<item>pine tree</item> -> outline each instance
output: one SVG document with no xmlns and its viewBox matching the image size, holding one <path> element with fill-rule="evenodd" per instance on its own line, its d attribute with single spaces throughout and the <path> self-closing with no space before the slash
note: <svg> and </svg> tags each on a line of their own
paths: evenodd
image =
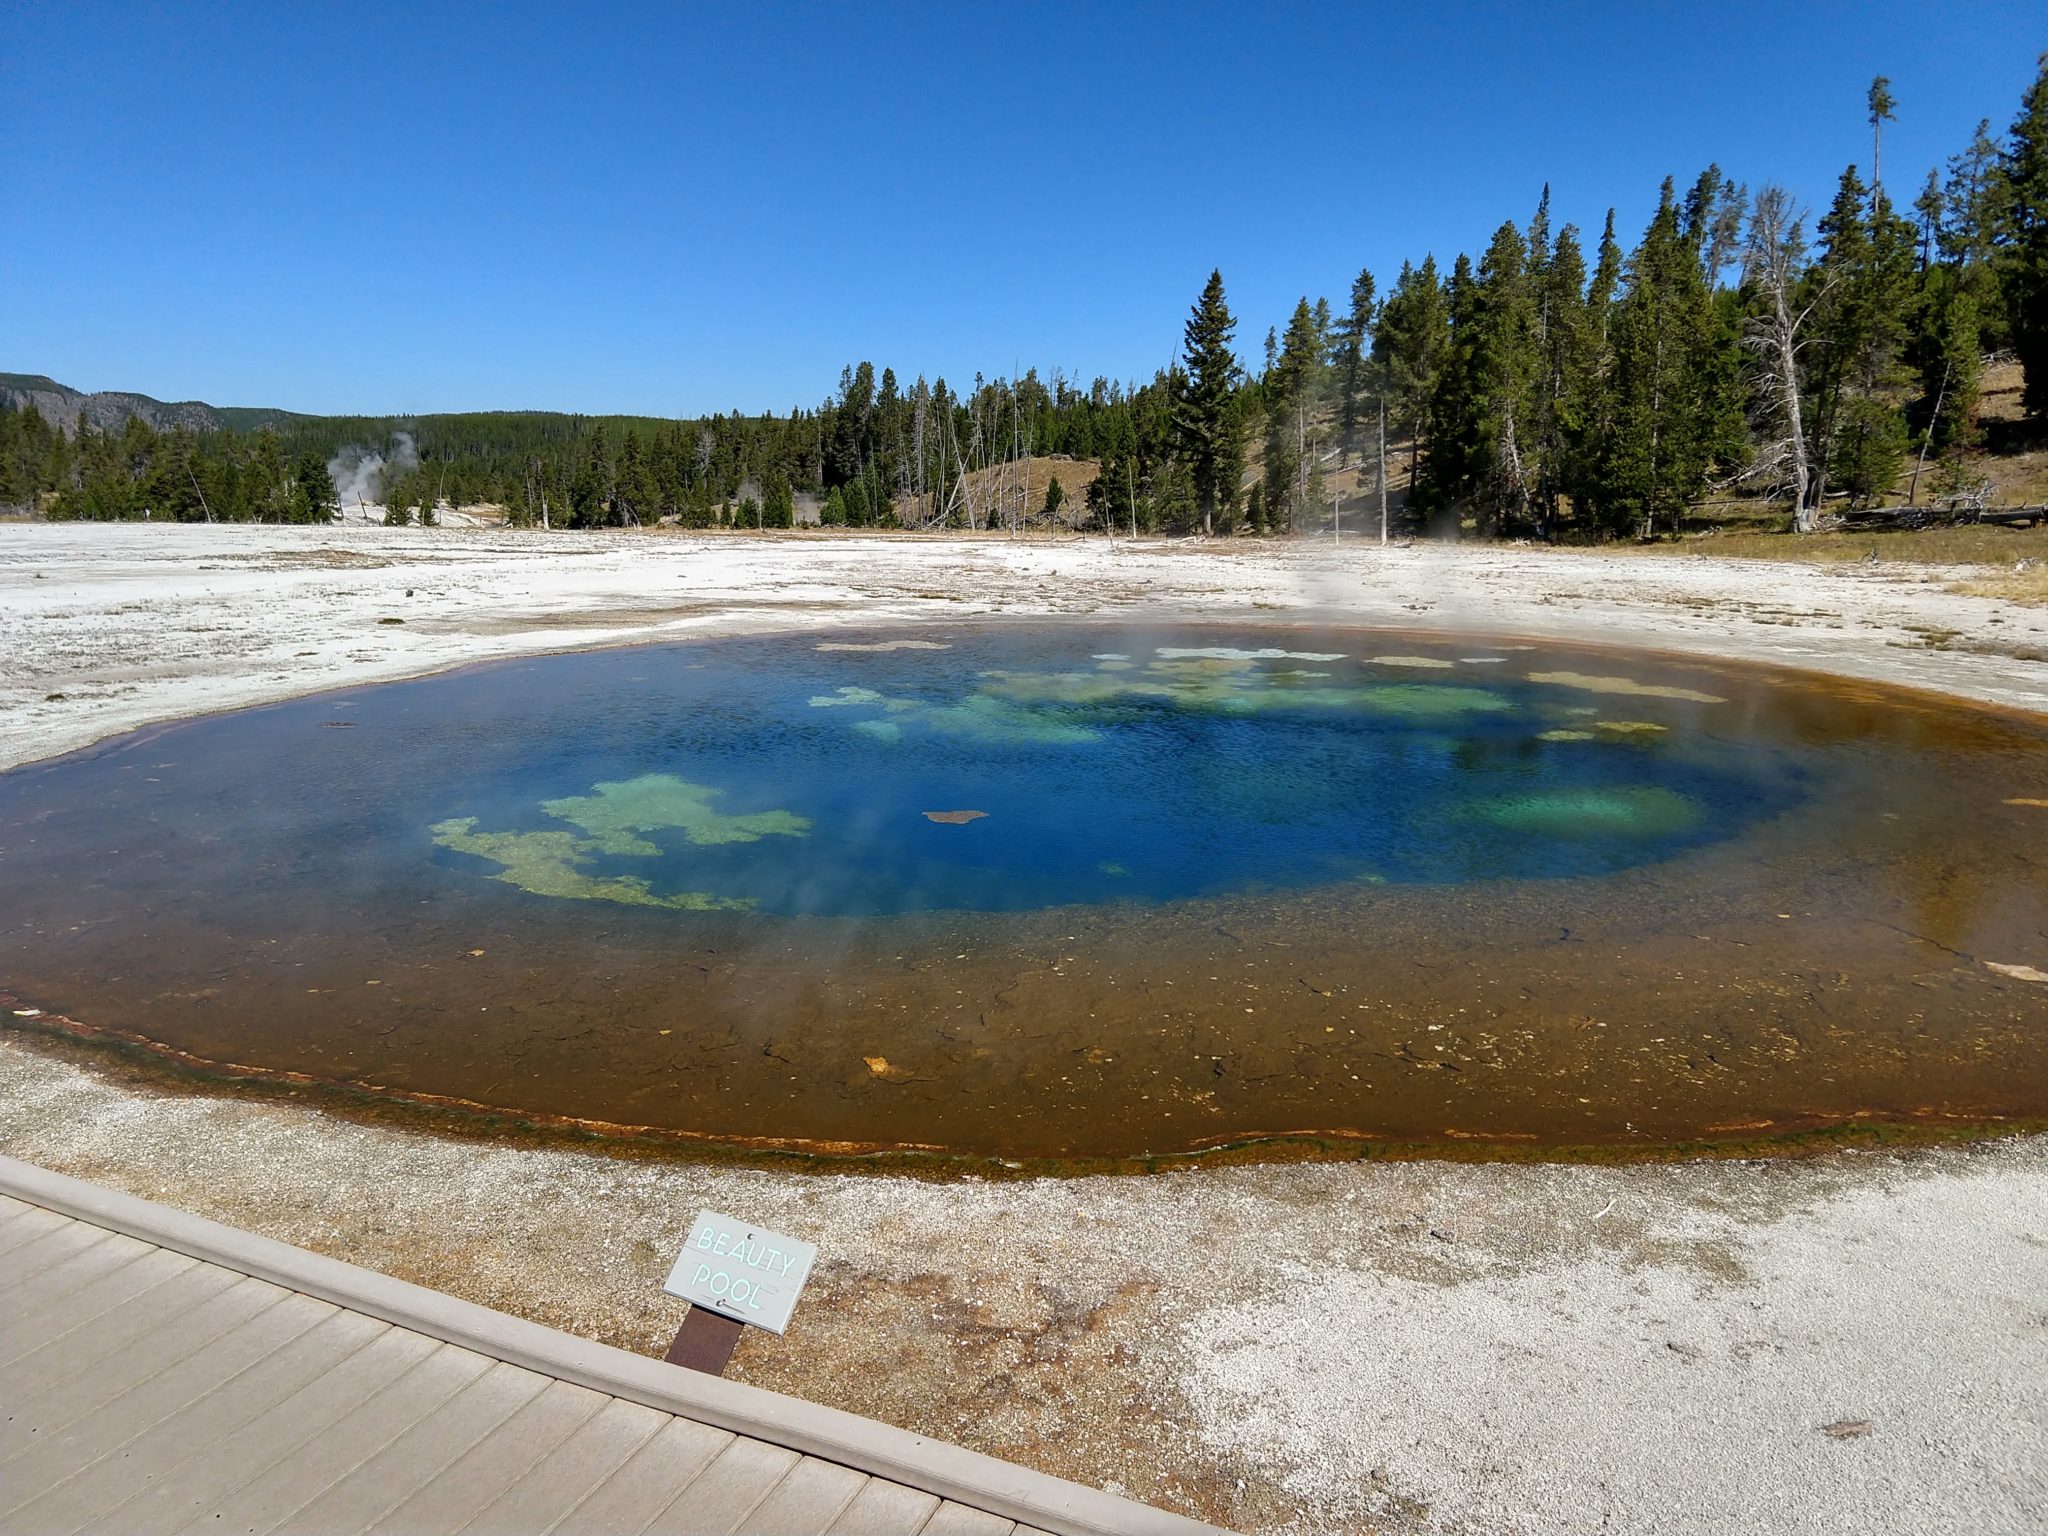
<svg viewBox="0 0 2048 1536">
<path fill-rule="evenodd" d="M 1373 342 L 1373 358 L 1388 399 L 1393 427 L 1408 434 L 1410 486 L 1415 487 L 1421 453 L 1431 434 L 1431 407 L 1437 393 L 1438 380 L 1450 354 L 1449 296 L 1440 280 L 1433 257 L 1427 257 L 1418 269 L 1405 263 L 1383 308 Z"/>
<path fill-rule="evenodd" d="M 1951 489 L 1961 489 L 1964 456 L 1977 442 L 1976 416 L 1981 386 L 1981 331 L 1976 301 L 1957 270 L 1944 266 L 1931 272 L 1924 295 L 1924 324 L 1914 343 L 1920 383 L 1920 407 L 1925 425 L 1908 501 L 1917 502 L 1920 475 L 1931 452 L 1942 467 L 1939 479 Z"/>
<path fill-rule="evenodd" d="M 1518 228 L 1511 221 L 1498 228 L 1475 274 L 1461 258 L 1453 279 L 1452 366 L 1440 384 L 1439 427 L 1425 472 L 1421 498 L 1428 511 L 1470 504 L 1481 535 L 1496 535 L 1512 522 L 1530 522 L 1534 473 L 1529 423 L 1540 358 L 1535 285 L 1528 270 L 1529 251 Z M 1533 229 L 1548 249 L 1547 198 Z"/>
<path fill-rule="evenodd" d="M 294 470 L 291 522 L 326 523 L 333 521 L 338 508 L 338 497 L 332 477 L 322 456 L 316 450 L 309 450 L 299 458 Z"/>
<path fill-rule="evenodd" d="M 1064 486 L 1056 476 L 1049 477 L 1041 510 L 1041 517 L 1049 524 L 1054 523 L 1057 519 L 1065 498 Z"/>
<path fill-rule="evenodd" d="M 1873 132 L 1873 171 L 1872 190 L 1874 196 L 1881 191 L 1881 153 L 1882 127 L 1885 122 L 1895 120 L 1896 101 L 1891 92 L 1889 78 L 1881 75 L 1873 79 L 1867 93 L 1868 120 Z"/>
<path fill-rule="evenodd" d="M 1747 189 L 1724 176 L 1718 165 L 1708 165 L 1685 198 L 1682 220 L 1683 233 L 1698 253 L 1709 291 L 1719 287 L 1723 271 L 1735 260 L 1740 249 L 1743 220 L 1747 202 Z"/>
<path fill-rule="evenodd" d="M 1712 450 L 1719 385 L 1713 373 L 1724 364 L 1697 250 L 1683 232 L 1671 182 L 1666 181 L 1655 216 L 1627 266 L 1625 287 L 1611 322 L 1612 368 L 1608 421 L 1589 497 L 1601 526 L 1616 533 L 1633 524 L 1647 538 L 1661 516 L 1675 524 L 1703 487 Z"/>
<path fill-rule="evenodd" d="M 1883 194 L 1869 200 L 1853 165 L 1843 172 L 1834 202 L 1819 226 L 1822 250 L 1806 282 L 1812 316 L 1811 345 L 1805 357 L 1812 478 L 1809 506 L 1820 509 L 1832 484 L 1863 502 L 1889 493 L 1903 462 L 1905 435 L 1903 416 L 1894 396 L 1907 377 L 1902 368 L 1915 241 L 1912 226 L 1897 217 Z"/>
<path fill-rule="evenodd" d="M 1263 383 L 1266 422 L 1263 482 L 1264 525 L 1282 532 L 1292 529 L 1308 509 L 1312 460 L 1316 450 L 1312 427 L 1322 343 L 1312 307 L 1304 296 L 1293 311 L 1276 364 Z"/>
<path fill-rule="evenodd" d="M 1944 260 L 1963 267 L 1989 265 L 2000 238 L 2005 214 L 2004 199 L 2003 151 L 1990 132 L 1990 119 L 1979 119 L 1968 147 L 1947 161 L 1948 176 L 1943 188 L 1944 210 L 1938 234 L 1938 247 Z"/>
<path fill-rule="evenodd" d="M 2042 56 L 2036 78 L 2025 92 L 1999 167 L 1999 211 L 2003 235 L 2000 267 L 2012 344 L 2024 371 L 2024 407 L 2030 417 L 2048 416 L 2048 54 Z"/>
<path fill-rule="evenodd" d="M 1474 275 L 1469 256 L 1459 253 L 1444 291 L 1444 338 L 1425 412 L 1426 448 L 1420 464 L 1411 474 L 1411 502 L 1417 512 L 1427 515 L 1450 510 L 1468 495 L 1476 473 L 1481 425 L 1470 377 L 1473 350 L 1470 342 L 1475 321 Z"/>
<path fill-rule="evenodd" d="M 1086 504 L 1098 525 L 1112 533 L 1131 525 L 1134 510 L 1135 468 L 1127 449 L 1113 449 L 1102 458 L 1097 477 L 1089 483 L 1086 493 Z"/>
<path fill-rule="evenodd" d="M 1173 424 L 1176 440 L 1190 475 L 1195 509 L 1206 535 L 1211 535 L 1218 516 L 1227 520 L 1235 515 L 1242 471 L 1241 429 L 1233 393 L 1239 365 L 1229 345 L 1236 325 L 1227 306 L 1220 271 L 1213 271 L 1199 300 L 1193 307 L 1184 332 L 1184 370 L 1177 380 Z"/>
<path fill-rule="evenodd" d="M 1536 454 L 1533 494 L 1540 530 L 1546 538 L 1555 538 L 1561 521 L 1563 499 L 1583 480 L 1578 461 L 1585 438 L 1585 384 L 1595 366 L 1595 351 L 1586 298 L 1587 275 L 1575 228 L 1567 224 L 1559 233 L 1535 280 L 1537 370 L 1530 402 L 1530 439 Z"/>
<path fill-rule="evenodd" d="M 628 522 L 637 524 L 656 514 L 658 489 L 651 467 L 647 461 L 637 429 L 629 426 L 624 436 L 619 455 L 613 494 L 614 508 L 622 524 Z"/>
<path fill-rule="evenodd" d="M 1373 333 L 1377 312 L 1375 279 L 1368 268 L 1361 271 L 1352 283 L 1349 308 L 1338 323 L 1335 367 L 1338 393 L 1338 442 L 1340 466 L 1347 462 L 1354 447 L 1364 408 L 1368 372 L 1366 346 Z"/>
<path fill-rule="evenodd" d="M 794 524 L 793 489 L 788 475 L 778 467 L 767 474 L 764 488 L 762 522 L 767 528 L 790 529 Z"/>
<path fill-rule="evenodd" d="M 23 474 L 22 436 L 24 411 L 13 408 L 5 400 L 0 400 L 0 507 L 14 508 L 30 505 L 36 489 Z"/>
<path fill-rule="evenodd" d="M 281 443 L 275 431 L 266 426 L 259 430 L 251 453 L 251 470 L 253 479 L 252 514 L 258 521 L 285 521 L 288 488 Z"/>
</svg>

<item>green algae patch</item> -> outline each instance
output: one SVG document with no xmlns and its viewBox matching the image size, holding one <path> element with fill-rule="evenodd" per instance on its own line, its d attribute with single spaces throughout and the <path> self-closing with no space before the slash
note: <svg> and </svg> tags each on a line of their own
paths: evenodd
<svg viewBox="0 0 2048 1536">
<path fill-rule="evenodd" d="M 885 701 L 885 696 L 873 689 L 855 686 L 842 686 L 832 694 L 811 696 L 807 701 L 810 708 L 881 706 Z"/>
<path fill-rule="evenodd" d="M 689 843 L 712 846 L 756 841 L 767 836 L 804 836 L 811 828 L 808 820 L 783 809 L 727 816 L 709 803 L 723 791 L 664 774 L 595 784 L 591 795 L 544 801 L 541 810 L 580 829 L 584 836 L 565 830 L 479 832 L 474 817 L 445 820 L 429 829 L 436 845 L 500 865 L 496 879 L 538 896 L 690 911 L 748 911 L 755 901 L 696 891 L 657 893 L 639 876 L 596 873 L 590 867 L 597 856 L 656 857 L 663 851 L 642 834 L 678 830 Z"/>
<path fill-rule="evenodd" d="M 1660 698 L 1703 703 L 1727 703 L 1724 697 L 1699 691 L 1664 685 L 1646 684 L 1627 677 L 1591 675 L 1567 671 L 1530 673 L 1527 681 L 1545 685 L 1569 688 L 1598 694 Z"/>
<path fill-rule="evenodd" d="M 1046 712 L 1026 708 L 1005 699 L 978 693 L 956 705 L 931 707 L 918 716 L 932 731 L 985 744 L 1034 745 L 1069 745 L 1095 740 L 1098 732 Z"/>
<path fill-rule="evenodd" d="M 1472 714 L 1501 712 L 1513 708 L 1511 701 L 1502 695 L 1487 689 L 1443 685 L 1396 684 L 1367 689 L 1350 696 L 1366 707 L 1381 713 L 1409 718 L 1440 719 Z"/>
<path fill-rule="evenodd" d="M 890 696 L 866 688 L 842 687 L 832 695 L 812 696 L 807 703 L 816 708 L 849 706 L 898 718 L 894 720 L 870 718 L 850 722 L 852 728 L 878 741 L 894 743 L 901 739 L 901 724 L 917 724 L 932 733 L 966 739 L 984 745 L 1067 745 L 1096 740 L 1097 732 L 1033 705 L 1048 704 L 1109 704 L 1131 690 L 1090 673 L 1018 674 L 986 673 L 982 689 L 957 703 L 943 705 L 912 697 Z"/>
<path fill-rule="evenodd" d="M 1201 660 L 1223 662 L 1235 665 L 1247 664 L 1258 661 L 1287 659 L 1320 662 L 1344 660 L 1343 653 L 1317 653 L 1293 651 L 1267 647 L 1255 649 L 1215 646 L 1211 647 L 1157 647 L 1154 654 L 1164 660 Z"/>
<path fill-rule="evenodd" d="M 592 842 L 565 831 L 506 832 L 476 832 L 476 818 L 456 818 L 436 824 L 430 830 L 436 845 L 501 865 L 500 872 L 492 878 L 539 896 L 578 900 L 600 900 L 629 905 L 696 911 L 747 911 L 755 905 L 751 900 L 690 891 L 665 895 L 654 893 L 645 880 L 632 876 L 599 876 L 584 868 L 599 849 Z"/>
<path fill-rule="evenodd" d="M 1691 831 L 1704 817 L 1703 807 L 1692 798 L 1660 787 L 1626 787 L 1557 791 L 1482 800 L 1468 806 L 1468 815 L 1508 830 L 1561 838 L 1608 837 L 1660 838 Z"/>
<path fill-rule="evenodd" d="M 768 835 L 803 836 L 809 832 L 810 821 L 783 809 L 732 816 L 715 810 L 709 802 L 723 791 L 663 774 L 652 774 L 626 781 L 598 783 L 594 795 L 546 801 L 541 807 L 547 814 L 580 827 L 589 837 L 592 849 L 609 854 L 651 856 L 661 851 L 638 833 L 675 829 L 694 845 L 719 845 L 756 841 Z"/>
<path fill-rule="evenodd" d="M 1593 731 L 1572 729 L 1553 729 L 1538 733 L 1536 739 L 1548 742 L 1592 741 L 1598 739 L 1597 733 Z"/>
<path fill-rule="evenodd" d="M 814 646 L 815 651 L 824 652 L 885 653 L 900 651 L 943 651 L 951 648 L 950 642 L 937 642 L 915 639 L 895 639 L 886 641 L 866 643 L 844 642 L 821 642 Z"/>
<path fill-rule="evenodd" d="M 1632 736 L 1639 737 L 1651 736 L 1668 732 L 1669 727 L 1660 723 L 1641 721 L 1615 721 L 1601 720 L 1596 723 L 1596 730 L 1626 737 Z"/>
<path fill-rule="evenodd" d="M 985 672 L 979 699 L 1001 699 L 1026 710 L 1040 706 L 1104 709 L 1155 702 L 1190 710 L 1242 715 L 1272 710 L 1381 708 L 1384 712 L 1436 718 L 1509 707 L 1506 701 L 1481 689 L 1395 685 L 1374 689 L 1327 686 L 1327 673 L 1295 669 L 1263 671 L 1256 664 L 1266 656 L 1216 648 L 1217 653 L 1177 651 L 1130 673 L 1103 661 L 1095 671 L 1032 672 L 1000 670 Z M 1319 656 L 1323 653 L 1272 652 L 1271 658 Z"/>
<path fill-rule="evenodd" d="M 1145 698 L 1170 699 L 1175 690 L 1166 682 L 1092 672 L 1029 672 L 995 671 L 983 674 L 981 693 L 1020 704 L 1104 705 Z"/>
</svg>

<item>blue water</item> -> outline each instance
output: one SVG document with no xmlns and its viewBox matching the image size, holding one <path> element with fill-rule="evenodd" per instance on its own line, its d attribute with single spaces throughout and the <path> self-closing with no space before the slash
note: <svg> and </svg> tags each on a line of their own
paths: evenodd
<svg viewBox="0 0 2048 1536">
<path fill-rule="evenodd" d="M 810 637 L 553 657 L 366 693 L 330 712 L 355 723 L 320 743 L 351 754 L 416 738 L 489 741 L 486 760 L 382 765 L 398 801 L 412 808 L 416 855 L 457 873 L 511 885 L 529 899 L 662 904 L 688 896 L 774 914 L 866 915 L 936 909 L 1015 911 L 1068 903 L 1147 901 L 1347 882 L 1435 882 L 1582 876 L 1655 861 L 1731 836 L 1797 802 L 1806 776 L 1796 751 L 1719 728 L 1732 702 L 1607 694 L 1527 680 L 1528 672 L 1565 668 L 1555 657 L 1327 635 L 1031 629 L 960 630 L 932 638 L 946 650 L 825 651 Z M 543 807 L 624 795 L 653 803 L 652 824 L 607 835 Z M 1171 655 L 1229 648 L 1293 650 L 1317 659 Z M 474 837 L 519 837 L 511 864 L 475 852 Z M 709 811 L 710 829 L 661 822 L 677 804 Z M 534 877 L 531 854 L 569 846 L 569 861 Z M 984 812 L 958 825 L 932 821 L 925 812 Z M 1625 680 L 1657 687 L 1653 669 L 1634 666 Z"/>
<path fill-rule="evenodd" d="M 0 776 L 0 990 L 9 1010 L 208 1063 L 362 1093 L 741 1145 L 948 1149 L 1011 1159 L 1133 1156 L 1283 1132 L 1612 1147 L 1838 1120 L 2039 1116 L 2047 1074 L 2038 985 L 1996 967 L 2038 967 L 2047 923 L 2035 802 L 2048 797 L 2040 728 L 1907 695 L 1633 653 L 1293 628 L 968 624 L 945 630 L 747 638 L 532 658 L 196 720 Z"/>
</svg>

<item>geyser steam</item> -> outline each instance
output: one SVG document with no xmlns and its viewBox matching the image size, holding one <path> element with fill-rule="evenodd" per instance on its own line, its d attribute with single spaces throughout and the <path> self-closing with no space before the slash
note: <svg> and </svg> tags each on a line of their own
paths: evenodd
<svg viewBox="0 0 2048 1536">
<path fill-rule="evenodd" d="M 357 444 L 345 445 L 326 465 L 336 487 L 338 502 L 344 509 L 381 502 L 383 491 L 390 478 L 408 473 L 417 468 L 419 463 L 415 439 L 409 432 L 396 432 L 391 439 L 388 456 L 374 448 Z"/>
</svg>

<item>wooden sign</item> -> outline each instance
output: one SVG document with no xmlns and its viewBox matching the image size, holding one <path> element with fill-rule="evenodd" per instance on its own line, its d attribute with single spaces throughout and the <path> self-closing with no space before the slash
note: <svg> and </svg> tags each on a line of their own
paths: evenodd
<svg viewBox="0 0 2048 1536">
<path fill-rule="evenodd" d="M 664 1287 L 667 1292 L 729 1319 L 783 1334 L 816 1256 L 815 1246 L 707 1211 L 700 1211 Z"/>
</svg>

